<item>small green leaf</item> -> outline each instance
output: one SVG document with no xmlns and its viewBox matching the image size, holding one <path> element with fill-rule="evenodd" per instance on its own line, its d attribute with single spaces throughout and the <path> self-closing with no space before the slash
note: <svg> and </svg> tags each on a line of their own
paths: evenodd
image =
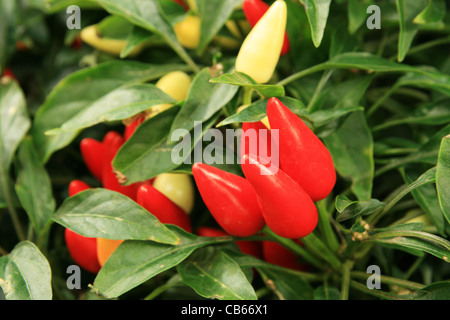
<svg viewBox="0 0 450 320">
<path fill-rule="evenodd" d="M 224 300 L 256 300 L 257 298 L 253 288 L 238 264 L 225 253 L 213 247 L 206 247 L 196 251 L 187 259 L 180 264 L 177 269 L 181 276 L 184 282 L 194 289 L 198 294 L 206 298 Z"/>
<path fill-rule="evenodd" d="M 215 83 L 220 83 L 233 85 L 240 86 L 247 88 L 251 88 L 257 91 L 263 96 L 268 98 L 273 97 L 279 97 L 285 95 L 285 91 L 283 86 L 275 85 L 269 85 L 259 84 L 255 82 L 252 78 L 245 74 L 237 71 L 233 71 L 233 73 L 227 73 L 215 78 L 211 78 L 210 82 Z"/>
<path fill-rule="evenodd" d="M 134 201 L 128 197 L 116 192 L 104 189 L 89 189 L 66 199 L 54 215 L 53 220 L 65 227 L 85 237 L 110 239 L 119 240 L 151 240 L 157 242 L 168 244 L 177 244 L 180 239 L 154 216 Z"/>
<path fill-rule="evenodd" d="M 344 196 L 340 195 L 336 197 L 335 204 L 336 208 L 339 213 L 335 220 L 339 221 L 343 221 L 358 216 L 366 216 L 378 211 L 384 208 L 386 204 L 376 199 L 373 199 L 361 201 L 353 201 Z"/>
<path fill-rule="evenodd" d="M 0 286 L 7 300 L 51 300 L 52 296 L 51 271 L 50 266 L 46 258 L 32 242 L 24 241 L 17 244 L 9 255 L 0 257 Z"/>
<path fill-rule="evenodd" d="M 439 152 L 436 171 L 436 184 L 439 200 L 440 206 L 446 218 L 448 223 L 450 223 L 450 135 L 448 135 L 442 139 L 442 140 Z"/>
<path fill-rule="evenodd" d="M 305 8 L 311 30 L 312 37 L 315 47 L 319 47 L 322 41 L 323 36 L 324 32 L 327 22 L 331 0 L 300 0 L 300 4 L 301 2 Z"/>
<path fill-rule="evenodd" d="M 416 297 L 415 295 L 414 300 L 439 300 L 443 301 L 446 300 L 450 300 L 450 281 L 440 281 L 431 284 L 423 288 L 416 292 Z"/>
<path fill-rule="evenodd" d="M 413 22 L 417 24 L 442 24 L 442 20 L 444 19 L 446 12 L 446 5 L 445 0 L 429 0 L 427 5 L 425 9 L 421 12 L 414 18 Z"/>
</svg>

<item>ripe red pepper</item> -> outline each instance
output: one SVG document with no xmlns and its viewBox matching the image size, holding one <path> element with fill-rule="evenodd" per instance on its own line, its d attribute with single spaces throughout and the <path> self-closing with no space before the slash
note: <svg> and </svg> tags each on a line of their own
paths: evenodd
<svg viewBox="0 0 450 320">
<path fill-rule="evenodd" d="M 7 77 L 12 79 L 16 81 L 17 81 L 17 79 L 15 75 L 14 74 L 11 69 L 7 68 L 5 68 L 3 72 L 2 78 L 3 77 Z"/>
<path fill-rule="evenodd" d="M 251 27 L 254 27 L 256 24 L 266 12 L 269 9 L 270 5 L 266 3 L 261 0 L 244 0 L 242 7 L 244 13 L 247 20 Z M 285 33 L 284 40 L 282 48 L 280 55 L 282 56 L 288 53 L 290 49 L 290 43 L 287 31 Z"/>
<path fill-rule="evenodd" d="M 172 0 L 182 6 L 185 11 L 188 11 L 189 9 L 189 5 L 183 0 Z"/>
<path fill-rule="evenodd" d="M 315 201 L 321 200 L 329 195 L 334 187 L 336 180 L 336 173 L 332 157 L 323 143 L 303 121 L 280 101 L 276 98 L 270 98 L 267 104 L 267 114 L 271 129 L 279 129 L 279 160 L 280 168 L 303 188 L 311 197 Z"/>
<path fill-rule="evenodd" d="M 148 184 L 145 184 L 140 186 L 137 192 L 137 203 L 146 209 L 157 218 L 161 223 L 168 224 L 173 224 L 182 228 L 188 232 L 192 231 L 190 219 L 189 215 L 182 209 L 170 200 L 169 198 L 152 186 Z"/>
<path fill-rule="evenodd" d="M 97 239 L 85 237 L 76 233 L 71 230 L 66 228 L 65 231 L 65 239 L 66 245 L 71 256 L 74 261 L 82 268 L 92 273 L 98 273 L 101 267 L 98 261 L 97 252 Z M 82 191 L 86 190 L 91 187 L 82 181 L 78 180 L 73 180 L 69 185 L 69 196 L 72 196 Z"/>
<path fill-rule="evenodd" d="M 84 138 L 80 144 L 80 148 L 81 154 L 88 169 L 95 178 L 100 181 L 102 180 L 102 175 L 104 159 L 105 149 L 104 144 L 101 142 L 91 138 Z"/>
<path fill-rule="evenodd" d="M 288 238 L 301 238 L 311 233 L 316 227 L 318 220 L 318 213 L 315 205 L 311 198 L 293 179 L 280 169 L 274 170 L 270 164 L 265 165 L 258 159 L 253 156 L 244 155 L 244 162 L 241 166 L 245 176 L 254 188 L 264 219 L 268 226 L 272 231 L 280 236 Z"/>
<path fill-rule="evenodd" d="M 195 163 L 192 168 L 192 171 L 199 191 L 205 204 L 217 222 L 225 231 L 231 235 L 243 237 L 254 235 L 264 227 L 265 223 L 261 213 L 255 193 L 249 182 L 245 178 L 202 163 Z"/>
<path fill-rule="evenodd" d="M 241 164 L 243 161 L 243 156 L 252 153 L 258 156 L 269 158 L 271 157 L 272 139 L 270 131 L 262 122 L 258 121 L 259 122 L 246 122 L 242 124 L 241 149 L 240 148 Z"/>
<path fill-rule="evenodd" d="M 145 115 L 143 114 L 138 116 L 130 123 L 131 124 L 125 126 L 124 134 L 124 138 L 126 142 L 133 134 L 137 128 L 140 124 L 145 121 Z"/>
<path fill-rule="evenodd" d="M 303 271 L 307 271 L 309 269 L 307 265 L 299 262 L 298 257 L 295 253 L 291 251 L 279 243 L 274 241 L 265 240 L 262 244 L 262 248 L 263 256 L 264 261 L 287 268 Z M 301 244 L 301 240 L 296 240 L 297 244 Z"/>
<path fill-rule="evenodd" d="M 237 240 L 236 243 L 242 253 L 246 254 L 251 255 L 257 258 L 262 258 L 262 249 L 261 242 L 257 241 Z M 210 227 L 203 226 L 197 229 L 197 235 L 204 237 L 212 237 L 229 236 L 229 234 L 222 230 Z"/>
</svg>

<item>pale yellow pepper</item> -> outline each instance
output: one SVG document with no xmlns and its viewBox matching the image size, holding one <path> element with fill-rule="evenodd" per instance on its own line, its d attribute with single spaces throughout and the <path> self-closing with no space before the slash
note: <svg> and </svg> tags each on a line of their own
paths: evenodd
<svg viewBox="0 0 450 320">
<path fill-rule="evenodd" d="M 194 187 L 191 176 L 187 174 L 181 173 L 164 173 L 157 176 L 156 177 L 153 182 L 153 186 L 167 197 L 187 213 L 190 214 L 193 209 L 194 205 Z"/>
<path fill-rule="evenodd" d="M 177 38 L 180 44 L 184 47 L 188 49 L 196 49 L 198 45 L 200 40 L 201 28 L 201 20 L 199 16 L 195 15 L 187 15 L 184 19 L 174 25 L 174 30 Z"/>
<path fill-rule="evenodd" d="M 283 45 L 287 19 L 287 8 L 286 3 L 282 0 L 276 0 L 270 7 L 246 37 L 241 47 L 236 60 L 235 67 L 236 71 L 242 72 L 250 76 L 258 83 L 265 83 L 270 80 L 278 63 L 281 51 Z"/>
</svg>

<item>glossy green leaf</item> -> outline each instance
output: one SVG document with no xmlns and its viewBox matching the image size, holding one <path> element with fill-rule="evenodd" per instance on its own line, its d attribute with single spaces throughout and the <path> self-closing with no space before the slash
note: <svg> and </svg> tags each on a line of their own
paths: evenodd
<svg viewBox="0 0 450 320">
<path fill-rule="evenodd" d="M 180 264 L 177 269 L 181 276 L 184 282 L 194 289 L 198 294 L 206 298 L 224 300 L 256 300 L 257 298 L 252 286 L 237 263 L 226 254 L 220 250 L 210 247 L 206 247 L 196 251 L 187 259 Z"/>
<path fill-rule="evenodd" d="M 126 119 L 146 110 L 152 106 L 169 103 L 171 104 L 176 102 L 175 100 L 152 84 L 129 84 L 112 91 L 99 99 L 64 123 L 60 128 L 48 131 L 47 135 L 64 133 L 79 130 L 104 122 L 111 122 Z"/>
<path fill-rule="evenodd" d="M 39 109 L 34 120 L 32 131 L 34 142 L 40 154 L 42 161 L 46 162 L 54 152 L 66 146 L 77 136 L 78 132 L 73 132 L 55 135 L 47 135 L 46 132 L 52 129 L 58 128 L 90 105 L 121 86 L 127 84 L 144 82 L 157 79 L 169 72 L 177 70 L 184 70 L 185 67 L 178 65 L 155 65 L 147 64 L 135 61 L 123 61 L 115 60 L 100 64 L 96 66 L 80 70 L 72 73 L 58 83 L 47 97 L 44 103 Z"/>
<path fill-rule="evenodd" d="M 367 9 L 370 5 L 374 4 L 372 0 L 366 1 L 368 0 L 349 0 L 347 5 L 348 23 L 348 29 L 350 34 L 354 34 L 363 24 L 365 24 L 368 17 L 367 13 Z"/>
<path fill-rule="evenodd" d="M 252 78 L 241 72 L 235 71 L 232 73 L 227 73 L 215 78 L 211 78 L 210 82 L 214 83 L 218 83 L 229 84 L 243 87 L 247 88 L 251 88 L 255 90 L 263 96 L 266 97 L 277 97 L 284 96 L 285 92 L 284 87 L 275 85 L 269 85 L 259 84 L 255 82 Z"/>
<path fill-rule="evenodd" d="M 351 190 L 359 200 L 367 200 L 371 198 L 372 190 L 372 183 L 374 175 L 373 142 L 373 138 L 367 124 L 363 113 L 359 111 L 351 114 L 337 131 L 323 139 L 332 156 L 337 172 L 342 176 L 351 182 Z"/>
<path fill-rule="evenodd" d="M 442 20 L 444 19 L 446 12 L 446 5 L 445 0 L 430 0 L 427 5 L 425 9 L 416 16 L 413 21 L 414 23 L 422 25 L 423 24 L 437 24 L 442 25 Z"/>
<path fill-rule="evenodd" d="M 52 287 L 51 280 L 52 276 L 50 266 L 46 258 L 32 242 L 28 241 L 23 241 L 16 245 L 9 255 L 0 257 L 0 286 L 7 300 L 52 300 Z"/>
<path fill-rule="evenodd" d="M 178 244 L 180 239 L 154 216 L 130 198 L 117 192 L 99 188 L 86 190 L 66 199 L 56 212 L 53 218 L 54 221 L 75 232 L 86 237 L 111 239 L 120 240 L 151 240 L 157 242 L 171 244 Z"/>
<path fill-rule="evenodd" d="M 177 236 L 180 239 L 178 245 L 170 245 L 158 243 L 151 241 L 124 241 L 109 258 L 97 276 L 93 284 L 96 291 L 109 298 L 114 298 L 118 297 L 157 275 L 177 265 L 187 258 L 194 250 L 217 241 L 216 239 L 197 237 L 172 226 L 168 226 Z"/>
<path fill-rule="evenodd" d="M 242 0 L 198 0 L 197 2 L 199 16 L 201 20 L 200 39 L 197 48 L 197 54 L 201 55 L 205 50 L 207 46 L 223 26 L 237 6 L 242 3 Z"/>
<path fill-rule="evenodd" d="M 313 42 L 316 47 L 319 47 L 322 41 L 324 33 L 328 18 L 331 0 L 299 0 L 305 8 L 309 23 L 311 31 Z"/>
<path fill-rule="evenodd" d="M 450 223 L 450 135 L 443 138 L 441 144 L 438 157 L 436 173 L 436 184 L 440 206 L 446 218 L 448 223 Z"/>
<path fill-rule="evenodd" d="M 45 232 L 48 227 L 55 209 L 56 205 L 55 201 L 53 197 L 52 183 L 46 169 L 39 160 L 35 149 L 30 138 L 26 138 L 22 143 L 19 149 L 18 157 L 19 161 L 19 172 L 17 181 L 15 187 L 16 192 L 19 198 L 21 203 L 33 225 L 36 234 L 40 236 Z"/>
<path fill-rule="evenodd" d="M 167 20 L 158 5 L 158 0 L 152 0 L 144 1 L 136 0 L 97 0 L 98 3 L 110 13 L 124 18 L 138 26 L 160 35 L 166 42 L 183 60 L 189 64 L 192 69 L 197 69 L 193 61 L 179 42 L 176 36 L 172 26 Z"/>
<path fill-rule="evenodd" d="M 151 42 L 155 42 L 159 43 L 161 38 L 160 36 L 154 34 L 149 31 L 137 26 L 133 26 L 133 27 L 126 40 L 127 40 L 125 47 L 122 50 L 120 54 L 120 58 L 126 58 L 135 49 L 140 46 L 144 46 L 151 43 Z"/>
<path fill-rule="evenodd" d="M 417 291 L 414 300 L 435 300 L 446 301 L 450 300 L 450 281 L 440 281 L 431 284 Z"/>
<path fill-rule="evenodd" d="M 232 99 L 238 90 L 237 86 L 226 84 L 216 84 L 209 82 L 212 77 L 210 70 L 207 68 L 203 68 L 194 78 L 187 97 L 181 109 L 172 124 L 169 137 L 175 130 L 184 129 L 191 132 L 195 125 L 195 121 L 200 121 L 205 122 L 209 119 L 226 104 Z"/>
</svg>

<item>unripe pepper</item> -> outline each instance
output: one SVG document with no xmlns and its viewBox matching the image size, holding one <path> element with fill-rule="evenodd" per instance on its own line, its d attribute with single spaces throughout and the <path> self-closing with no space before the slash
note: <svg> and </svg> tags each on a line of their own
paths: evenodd
<svg viewBox="0 0 450 320">
<path fill-rule="evenodd" d="M 246 254 L 251 255 L 257 258 L 262 258 L 262 250 L 261 241 L 236 240 L 238 241 L 234 241 L 242 253 Z M 229 236 L 229 234 L 222 230 L 210 227 L 205 226 L 197 228 L 197 235 L 204 237 L 212 237 Z"/>
<path fill-rule="evenodd" d="M 198 45 L 200 40 L 201 28 L 201 20 L 199 16 L 195 15 L 188 15 L 181 21 L 176 23 L 174 27 L 175 34 L 180 44 L 184 47 L 188 49 L 196 49 Z"/>
<path fill-rule="evenodd" d="M 279 129 L 279 158 L 280 168 L 301 186 L 311 197 L 315 201 L 321 200 L 330 194 L 336 182 L 336 173 L 332 157 L 328 150 L 322 142 L 304 122 L 294 113 L 276 98 L 270 98 L 267 104 L 267 113 L 271 129 Z"/>
<path fill-rule="evenodd" d="M 188 214 L 192 212 L 194 205 L 194 187 L 192 179 L 190 175 L 182 173 L 164 173 L 156 176 L 153 181 L 153 187 L 155 188 L 163 194 Z"/>
<path fill-rule="evenodd" d="M 189 75 L 184 72 L 180 71 L 174 71 L 168 73 L 159 79 L 155 85 L 159 89 L 177 101 L 183 101 L 187 97 L 192 81 Z M 171 107 L 173 104 L 163 104 L 150 107 L 146 112 L 147 118 L 153 117 L 155 115 Z"/>
<path fill-rule="evenodd" d="M 202 163 L 195 163 L 192 167 L 192 171 L 199 191 L 205 204 L 214 218 L 221 227 L 230 235 L 244 237 L 254 235 L 264 227 L 265 223 L 261 213 L 255 193 L 251 185 L 245 178 Z"/>
<path fill-rule="evenodd" d="M 106 38 L 102 38 L 98 29 L 96 25 L 91 25 L 81 30 L 80 35 L 81 39 L 86 43 L 98 50 L 114 55 L 119 56 L 123 49 L 125 48 L 127 41 L 125 40 Z M 143 45 L 139 45 L 129 53 L 130 56 L 134 56 L 140 53 L 143 49 Z"/>
<path fill-rule="evenodd" d="M 254 27 L 264 14 L 266 13 L 270 6 L 266 3 L 261 0 L 244 0 L 242 8 L 246 18 L 250 25 L 250 26 Z M 282 49 L 280 55 L 282 56 L 288 53 L 290 49 L 290 44 L 288 36 L 287 31 L 285 31 L 283 44 Z"/>
<path fill-rule="evenodd" d="M 253 187 L 266 224 L 273 232 L 280 236 L 287 238 L 301 238 L 311 233 L 315 228 L 318 222 L 318 214 L 316 206 L 309 195 L 296 182 L 280 169 L 274 170 L 272 166 L 262 164 L 260 160 L 253 156 L 244 155 L 244 161 L 241 166 L 245 176 Z"/>
<path fill-rule="evenodd" d="M 98 273 L 101 267 L 98 261 L 97 252 L 97 238 L 91 238 L 80 235 L 67 228 L 66 227 L 64 237 L 65 235 L 65 242 L 71 257 L 80 267 L 92 273 Z M 82 181 L 78 180 L 73 180 L 69 185 L 69 196 L 72 196 L 78 193 L 90 188 L 91 187 Z"/>
<path fill-rule="evenodd" d="M 284 36 L 286 31 L 287 11 L 287 6 L 283 0 L 276 0 L 270 7 L 264 15 L 252 29 L 245 39 L 237 56 L 235 66 L 236 71 L 243 72 L 252 78 L 258 83 L 265 83 L 269 81 L 273 74 L 279 60 L 284 40 Z"/>
<path fill-rule="evenodd" d="M 186 212 L 175 204 L 167 197 L 162 193 L 152 186 L 144 183 L 138 190 L 137 195 L 137 203 L 143 207 L 157 218 L 162 224 L 171 224 L 176 225 L 188 232 L 192 231 L 190 219 Z"/>
</svg>

